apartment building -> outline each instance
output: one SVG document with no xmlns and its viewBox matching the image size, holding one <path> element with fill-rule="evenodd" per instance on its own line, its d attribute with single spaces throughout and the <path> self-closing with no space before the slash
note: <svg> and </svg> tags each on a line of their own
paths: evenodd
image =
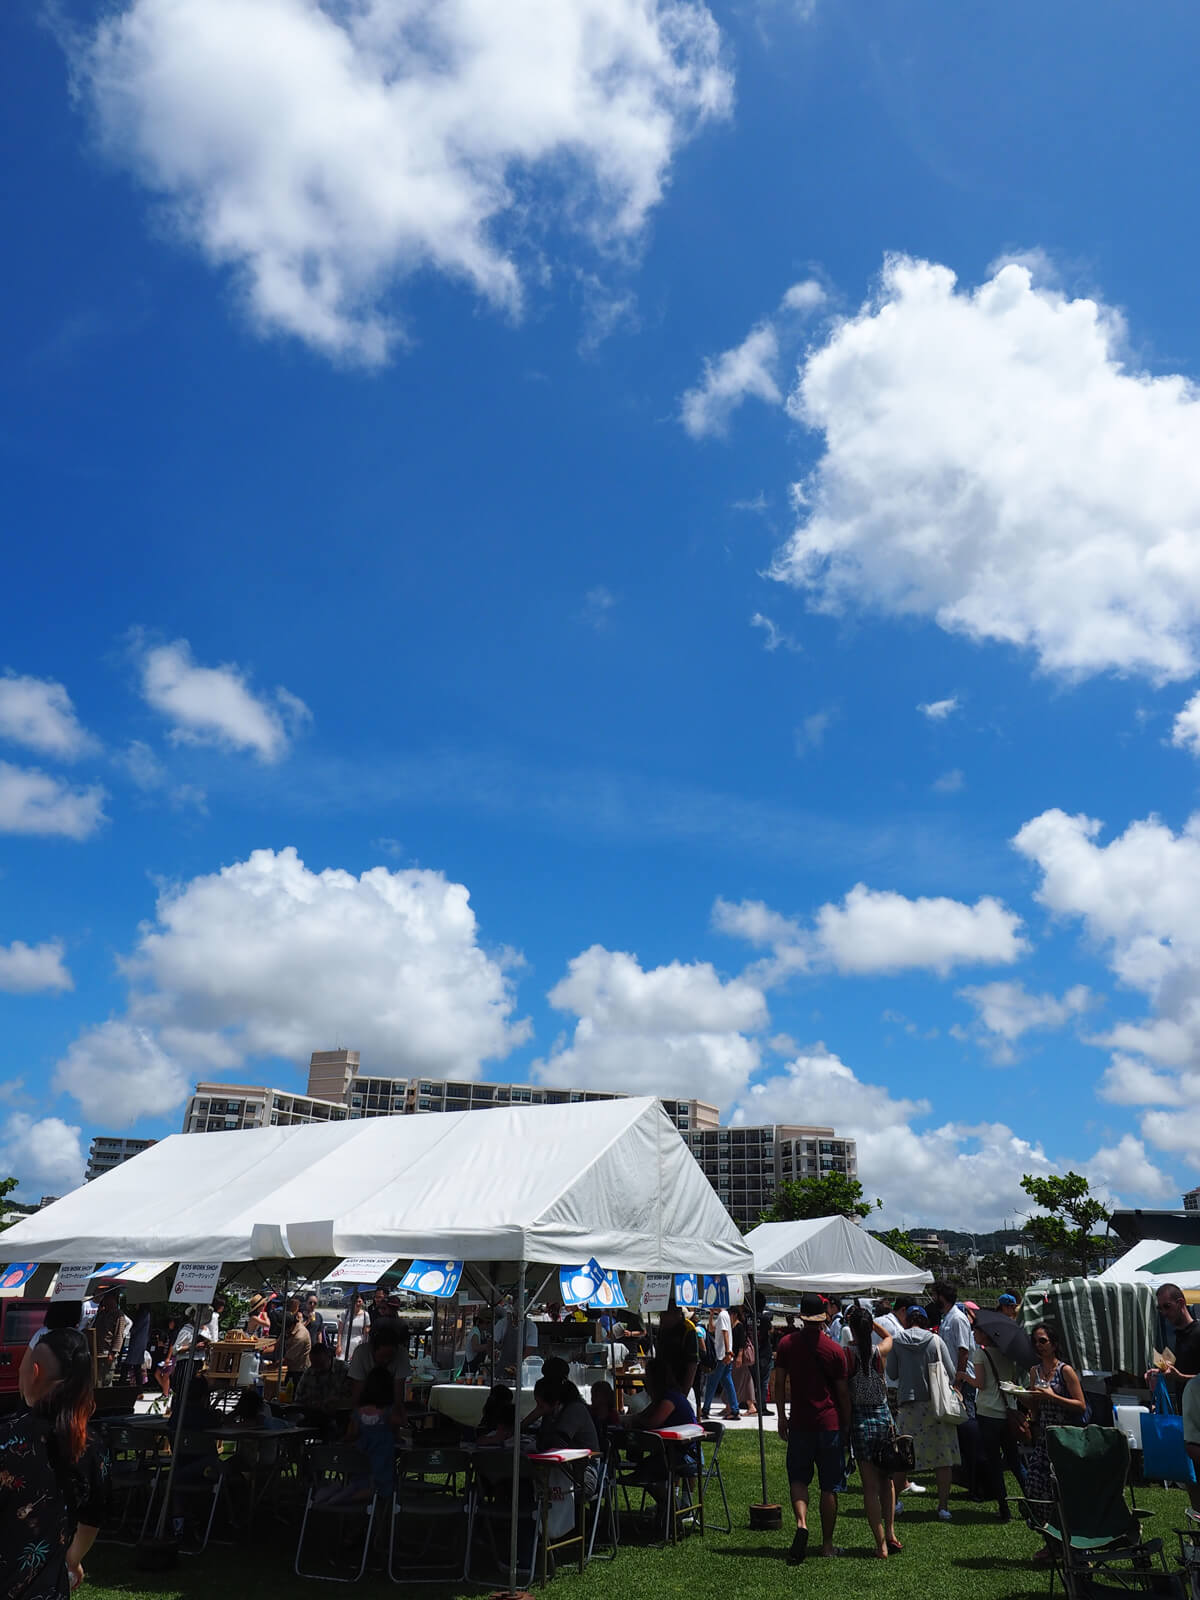
<svg viewBox="0 0 1200 1600">
<path fill-rule="evenodd" d="M 778 1125 L 727 1128 L 715 1125 L 689 1129 L 683 1134 L 693 1155 L 732 1217 L 741 1227 L 753 1227 L 772 1202 L 779 1182 L 839 1172 L 857 1178 L 856 1141 L 838 1137 L 833 1128 Z"/>
<path fill-rule="evenodd" d="M 350 1114 L 349 1108 L 344 1104 L 286 1092 L 264 1086 L 253 1086 L 199 1082 L 186 1108 L 182 1132 L 197 1133 L 346 1120 Z"/>
<path fill-rule="evenodd" d="M 84 1182 L 88 1182 L 115 1168 L 156 1143 L 155 1139 L 96 1136 L 91 1141 Z"/>
<path fill-rule="evenodd" d="M 1200 1211 L 1200 1187 L 1196 1187 L 1183 1194 L 1182 1199 L 1183 1209 L 1186 1211 Z"/>
</svg>

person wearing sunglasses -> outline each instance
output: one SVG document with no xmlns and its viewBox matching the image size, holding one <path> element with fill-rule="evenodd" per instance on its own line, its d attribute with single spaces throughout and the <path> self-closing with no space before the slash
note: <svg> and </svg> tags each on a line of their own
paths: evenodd
<svg viewBox="0 0 1200 1600">
<path fill-rule="evenodd" d="M 1080 1426 L 1086 1421 L 1087 1405 L 1077 1371 L 1062 1359 L 1057 1333 L 1043 1322 L 1031 1330 L 1031 1339 L 1039 1361 L 1030 1371 L 1029 1381 L 1034 1397 L 1029 1403 L 1033 1412 L 1033 1449 L 1026 1465 L 1026 1497 L 1034 1513 L 1044 1521 L 1053 1509 L 1053 1483 L 1046 1441 L 1047 1429 L 1057 1426 Z"/>
</svg>

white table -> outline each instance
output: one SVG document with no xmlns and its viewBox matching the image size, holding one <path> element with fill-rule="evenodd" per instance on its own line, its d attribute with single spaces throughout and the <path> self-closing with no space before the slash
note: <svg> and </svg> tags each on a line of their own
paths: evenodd
<svg viewBox="0 0 1200 1600">
<path fill-rule="evenodd" d="M 477 1385 L 451 1383 L 434 1385 L 429 1392 L 429 1408 L 446 1416 L 463 1426 L 474 1427 L 478 1425 L 490 1392 L 486 1384 Z"/>
</svg>

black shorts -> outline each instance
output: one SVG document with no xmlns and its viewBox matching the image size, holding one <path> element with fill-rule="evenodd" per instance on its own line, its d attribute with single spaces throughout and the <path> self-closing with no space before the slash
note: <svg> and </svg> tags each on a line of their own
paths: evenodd
<svg viewBox="0 0 1200 1600">
<path fill-rule="evenodd" d="M 787 1442 L 787 1470 L 789 1484 L 809 1485 L 816 1469 L 821 1492 L 832 1492 L 843 1479 L 844 1465 L 841 1433 L 837 1430 L 827 1431 L 789 1431 Z"/>
</svg>

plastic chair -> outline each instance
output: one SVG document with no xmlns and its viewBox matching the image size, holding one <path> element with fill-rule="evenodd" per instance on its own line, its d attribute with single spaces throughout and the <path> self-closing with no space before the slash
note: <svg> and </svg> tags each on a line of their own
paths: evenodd
<svg viewBox="0 0 1200 1600">
<path fill-rule="evenodd" d="M 310 1477 L 296 1549 L 294 1567 L 295 1575 L 328 1581 L 353 1582 L 362 1579 L 368 1562 L 379 1497 L 373 1486 L 366 1500 L 339 1498 L 339 1490 L 348 1495 L 352 1484 L 365 1479 L 369 1484 L 371 1474 L 370 1463 L 359 1449 L 346 1445 L 314 1446 L 308 1453 L 307 1464 Z M 340 1534 L 349 1521 L 361 1519 L 363 1523 L 363 1540 L 357 1570 L 350 1577 L 328 1572 L 303 1571 L 301 1564 L 305 1537 L 310 1521 L 315 1518 L 318 1522 L 335 1521 Z"/>
<path fill-rule="evenodd" d="M 461 1449 L 435 1448 L 401 1453 L 397 1459 L 397 1478 L 393 1495 L 387 1565 L 388 1577 L 394 1581 L 435 1582 L 465 1578 L 471 1535 L 471 1501 L 468 1485 L 471 1454 Z M 440 1544 L 446 1555 L 440 1563 L 430 1559 L 431 1550 Z M 406 1544 L 404 1540 L 410 1529 L 415 1537 Z"/>
<path fill-rule="evenodd" d="M 1161 1589 L 1167 1570 L 1161 1539 L 1143 1540 L 1140 1519 L 1150 1515 L 1126 1500 L 1131 1448 L 1123 1431 L 1090 1425 L 1086 1427 L 1052 1427 L 1047 1430 L 1046 1443 L 1053 1476 L 1055 1499 L 1041 1528 L 1052 1559 L 1050 1589 L 1053 1594 L 1055 1572 L 1060 1571 L 1068 1600 L 1089 1600 L 1113 1586 L 1096 1583 L 1097 1576 L 1109 1577 L 1120 1589 Z"/>
<path fill-rule="evenodd" d="M 719 1456 L 725 1429 L 725 1423 L 710 1420 L 704 1423 L 705 1443 L 711 1447 L 706 1459 L 701 1449 L 701 1479 L 705 1508 L 705 1525 L 709 1526 L 711 1486 L 714 1482 L 719 1490 L 724 1510 L 725 1522 L 723 1527 L 718 1528 L 713 1524 L 715 1530 L 728 1534 L 732 1532 L 731 1512 L 721 1471 Z"/>
</svg>

